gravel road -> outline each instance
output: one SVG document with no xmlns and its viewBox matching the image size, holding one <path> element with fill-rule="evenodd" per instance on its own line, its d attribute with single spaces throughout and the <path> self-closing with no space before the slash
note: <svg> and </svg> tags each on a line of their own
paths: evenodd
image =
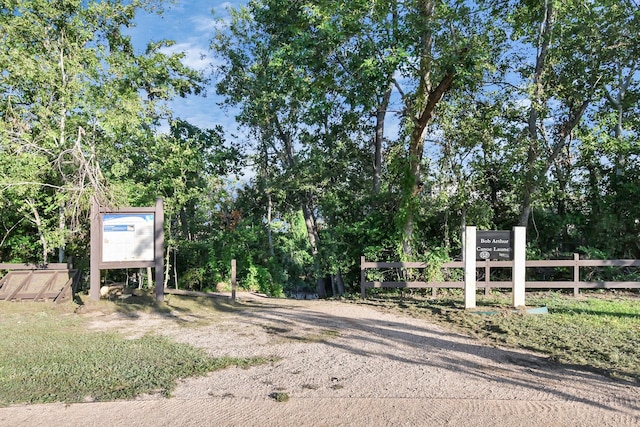
<svg viewBox="0 0 640 427">
<path fill-rule="evenodd" d="M 368 426 L 633 426 L 640 425 L 640 388 L 634 384 L 614 381 L 594 373 L 549 361 L 546 357 L 524 351 L 488 346 L 470 337 L 448 331 L 427 321 L 381 312 L 365 305 L 326 301 L 301 301 L 268 299 L 249 294 L 239 294 L 240 309 L 223 314 L 215 322 L 198 322 L 198 313 L 149 314 L 133 318 L 117 314 L 92 317 L 91 328 L 97 330 L 118 330 L 132 337 L 153 331 L 202 348 L 214 356 L 262 356 L 274 358 L 274 362 L 246 369 L 234 368 L 213 372 L 205 377 L 182 380 L 170 398 L 146 394 L 133 401 L 97 402 L 64 404 L 22 405 L 0 408 L 0 425 L 7 426 Z M 289 397 L 286 402 L 276 401 L 274 393 Z M 186 322 L 194 322 L 193 327 L 180 326 Z"/>
</svg>

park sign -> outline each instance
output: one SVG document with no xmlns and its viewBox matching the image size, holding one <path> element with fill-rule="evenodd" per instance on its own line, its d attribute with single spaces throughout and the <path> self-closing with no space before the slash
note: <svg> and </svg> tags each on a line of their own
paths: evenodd
<svg viewBox="0 0 640 427">
<path fill-rule="evenodd" d="M 110 208 L 101 206 L 94 197 L 91 208 L 91 232 L 90 283 L 90 297 L 95 300 L 100 299 L 100 270 L 139 268 L 155 268 L 155 293 L 157 301 L 162 301 L 164 297 L 164 206 L 162 198 L 157 198 L 155 206 Z"/>
<path fill-rule="evenodd" d="M 513 260 L 513 232 L 508 230 L 504 231 L 501 230 L 497 231 L 476 231 L 476 260 Z"/>
<path fill-rule="evenodd" d="M 155 259 L 155 241 L 154 237 L 155 213 L 106 213 L 102 214 L 101 222 L 102 226 L 102 236 L 101 240 L 102 248 L 101 254 L 103 263 L 110 262 L 145 261 L 153 262 Z"/>
</svg>

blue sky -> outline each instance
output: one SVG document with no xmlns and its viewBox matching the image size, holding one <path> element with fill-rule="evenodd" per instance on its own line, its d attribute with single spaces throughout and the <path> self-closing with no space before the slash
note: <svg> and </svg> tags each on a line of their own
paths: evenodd
<svg viewBox="0 0 640 427">
<path fill-rule="evenodd" d="M 184 63 L 196 69 L 208 72 L 215 60 L 209 48 L 209 43 L 214 33 L 216 26 L 216 18 L 224 18 L 228 16 L 227 8 L 240 6 L 247 3 L 243 0 L 234 1 L 204 0 L 175 0 L 166 2 L 164 15 L 160 16 L 139 11 L 136 17 L 136 26 L 128 31 L 136 48 L 142 50 L 149 41 L 167 39 L 174 40 L 176 44 L 168 51 L 185 52 Z M 175 116 L 187 121 L 202 128 L 212 128 L 217 125 L 222 125 L 227 136 L 232 133 L 237 133 L 237 127 L 233 118 L 233 112 L 225 113 L 217 106 L 221 99 L 215 95 L 215 89 L 212 84 L 207 90 L 206 96 L 191 96 L 187 98 L 177 98 L 171 105 Z"/>
</svg>

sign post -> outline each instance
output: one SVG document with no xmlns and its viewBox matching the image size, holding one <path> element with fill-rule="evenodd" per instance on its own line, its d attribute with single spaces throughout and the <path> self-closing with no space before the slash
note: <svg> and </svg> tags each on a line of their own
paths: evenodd
<svg viewBox="0 0 640 427">
<path fill-rule="evenodd" d="M 522 226 L 513 227 L 514 245 L 513 268 L 512 276 L 513 284 L 513 306 L 518 307 L 525 306 L 525 301 L 526 261 L 526 227 Z"/>
<path fill-rule="evenodd" d="M 465 308 L 476 308 L 476 258 L 475 254 L 476 248 L 475 244 L 476 242 L 476 227 L 472 226 L 465 227 L 465 241 L 464 266 L 465 286 L 464 290 L 465 300 Z"/>
<path fill-rule="evenodd" d="M 130 207 L 111 210 L 100 207 L 96 199 L 92 200 L 91 217 L 91 247 L 90 270 L 90 298 L 97 301 L 100 297 L 100 269 L 113 269 L 155 267 L 155 296 L 158 301 L 163 301 L 164 297 L 163 269 L 164 265 L 164 216 L 163 199 L 157 198 L 155 207 L 144 207 L 138 208 Z"/>
<path fill-rule="evenodd" d="M 480 260 L 495 260 L 512 261 L 513 305 L 515 307 L 525 306 L 526 257 L 526 227 L 516 226 L 510 231 L 506 230 L 494 231 L 477 231 L 475 241 L 475 259 Z"/>
</svg>

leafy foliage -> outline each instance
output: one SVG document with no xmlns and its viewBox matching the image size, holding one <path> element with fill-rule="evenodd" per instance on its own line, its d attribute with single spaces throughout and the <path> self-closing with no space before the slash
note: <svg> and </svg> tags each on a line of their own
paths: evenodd
<svg viewBox="0 0 640 427">
<path fill-rule="evenodd" d="M 486 229 L 508 229 L 517 224 L 527 225 L 529 252 L 540 257 L 565 256 L 575 251 L 592 256 L 597 250 L 612 258 L 638 257 L 640 229 L 638 206 L 640 106 L 639 42 L 640 10 L 628 1 L 491 1 L 296 1 L 254 0 L 230 12 L 211 35 L 211 47 L 216 57 L 215 87 L 248 135 L 243 141 L 219 128 L 200 129 L 171 115 L 166 101 L 203 90 L 205 77 L 181 64 L 182 56 L 165 54 L 172 41 L 151 42 L 145 52 L 135 52 L 126 32 L 139 8 L 155 9 L 157 2 L 47 2 L 25 0 L 2 3 L 0 67 L 0 257 L 4 261 L 46 261 L 56 253 L 87 254 L 88 198 L 96 195 L 105 205 L 150 205 L 158 195 L 166 199 L 167 285 L 208 291 L 230 281 L 230 260 L 237 259 L 239 284 L 269 294 L 310 292 L 323 296 L 353 291 L 359 279 L 359 260 L 428 260 L 434 264 L 461 256 L 460 227 L 468 223 Z M 249 176 L 242 183 L 231 178 L 242 170 Z"/>
<path fill-rule="evenodd" d="M 180 54 L 168 55 L 161 52 L 170 42 L 150 43 L 143 54 L 135 53 L 130 39 L 122 30 L 132 25 L 136 10 L 142 7 L 153 8 L 155 2 L 86 2 L 78 0 L 49 2 L 23 0 L 2 3 L 0 32 L 3 48 L 0 54 L 0 118 L 0 151 L 3 159 L 0 174 L 0 202 L 4 232 L 0 247 L 0 256 L 4 259 L 36 260 L 44 264 L 57 247 L 62 258 L 65 245 L 73 240 L 86 241 L 86 215 L 91 195 L 97 196 L 104 205 L 116 205 L 130 202 L 114 182 L 127 176 L 132 181 L 131 170 L 144 167 L 132 153 L 153 142 L 153 129 L 167 114 L 165 102 L 175 97 L 201 91 L 203 79 L 199 73 L 182 65 Z M 12 243 L 16 235 L 31 242 L 15 247 Z"/>
</svg>

